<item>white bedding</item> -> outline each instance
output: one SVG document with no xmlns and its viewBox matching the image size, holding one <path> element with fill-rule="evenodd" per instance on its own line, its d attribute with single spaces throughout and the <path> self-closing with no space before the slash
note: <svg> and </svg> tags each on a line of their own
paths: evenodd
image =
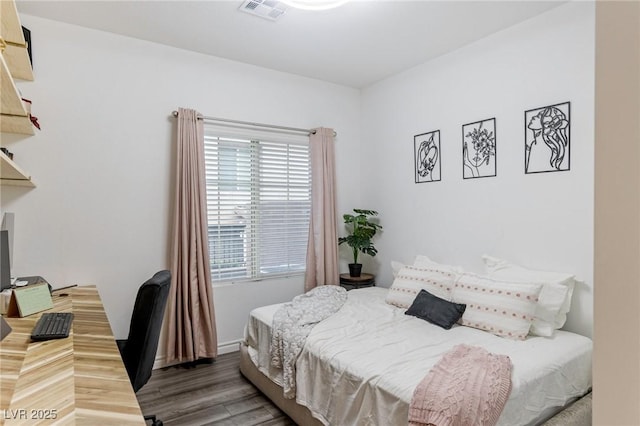
<svg viewBox="0 0 640 426">
<path fill-rule="evenodd" d="M 314 416 L 327 425 L 406 425 L 409 405 L 414 389 L 440 357 L 455 345 L 462 343 L 480 346 L 493 353 L 508 355 L 512 362 L 512 392 L 497 424 L 503 426 L 531 425 L 546 419 L 555 409 L 584 394 L 591 388 L 591 363 L 592 341 L 583 336 L 559 330 L 553 338 L 529 336 L 525 341 L 510 340 L 475 329 L 456 325 L 450 330 L 445 330 L 414 317 L 404 315 L 404 310 L 385 303 L 387 289 L 373 287 L 349 292 L 347 301 L 340 311 L 318 324 L 311 332 L 296 365 L 297 392 L 296 401 L 310 409 Z M 271 321 L 279 305 L 272 305 L 252 310 L 246 330 L 246 340 L 252 360 L 261 371 L 275 382 L 281 384 L 280 371 L 270 366 L 269 351 Z"/>
</svg>

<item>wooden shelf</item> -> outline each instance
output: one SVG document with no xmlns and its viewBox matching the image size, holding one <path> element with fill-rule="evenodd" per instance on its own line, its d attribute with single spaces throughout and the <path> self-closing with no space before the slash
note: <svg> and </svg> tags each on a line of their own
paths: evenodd
<svg viewBox="0 0 640 426">
<path fill-rule="evenodd" d="M 3 54 L 5 60 L 10 73 L 13 78 L 22 80 L 33 81 L 34 77 L 30 59 L 26 47 L 7 44 Z M 4 0 L 2 0 L 3 4 Z"/>
<path fill-rule="evenodd" d="M 0 113 L 4 115 L 11 115 L 28 117 L 28 114 L 23 103 L 19 92 L 12 79 L 3 54 L 0 54 L 0 65 L 1 91 L 2 89 L 1 100 Z"/>
<path fill-rule="evenodd" d="M 34 127 L 29 118 L 30 117 L 20 116 L 0 115 L 0 131 L 3 133 L 11 133 L 29 135 L 34 135 L 35 133 Z"/>
<path fill-rule="evenodd" d="M 2 0 L 0 12 L 1 20 L 0 47 L 2 46 L 3 54 L 12 78 L 33 81 L 34 79 L 31 63 L 27 50 L 27 46 L 22 29 L 16 6 L 14 1 Z"/>
<path fill-rule="evenodd" d="M 0 46 L 1 53 L 0 58 L 1 98 L 0 107 L 0 132 L 31 135 L 35 133 L 26 108 L 22 100 L 22 96 L 14 83 L 14 79 L 30 80 L 34 79 L 30 60 L 28 54 L 22 28 L 14 1 L 0 0 L 1 7 L 0 11 L 1 21 Z"/>
<path fill-rule="evenodd" d="M 1 97 L 0 108 L 0 132 L 15 133 L 30 135 L 35 134 L 34 129 L 20 94 L 15 85 L 12 79 L 3 54 L 0 54 L 0 68 L 1 90 L 0 99 Z"/>
<path fill-rule="evenodd" d="M 36 132 L 30 118 L 30 110 L 26 108 L 21 95 L 14 83 L 14 79 L 29 80 L 34 80 L 31 64 L 23 31 L 14 0 L 0 0 L 0 78 L 1 82 L 0 93 L 0 131 L 4 133 L 14 133 L 32 135 Z M 23 170 L 5 154 L 0 151 L 0 185 L 9 185 L 29 187 L 35 187 L 30 175 Z"/>
<path fill-rule="evenodd" d="M 7 185 L 31 187 L 35 187 L 35 185 L 31 179 L 31 177 L 6 155 L 0 151 L 0 185 Z"/>
<path fill-rule="evenodd" d="M 10 1 L 2 0 L 0 12 L 2 17 L 1 22 L 1 31 L 0 36 L 9 44 L 14 44 L 26 47 L 26 43 L 23 32 L 16 5 L 14 1 Z"/>
</svg>

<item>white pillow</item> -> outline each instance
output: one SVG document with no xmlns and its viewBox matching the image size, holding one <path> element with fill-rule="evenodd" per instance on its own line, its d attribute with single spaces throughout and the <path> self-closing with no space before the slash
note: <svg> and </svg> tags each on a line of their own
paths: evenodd
<svg viewBox="0 0 640 426">
<path fill-rule="evenodd" d="M 539 283 L 543 284 L 536 313 L 531 329 L 531 334 L 548 337 L 553 336 L 555 330 L 564 327 L 571 304 L 572 295 L 575 284 L 575 276 L 571 274 L 528 269 L 508 262 L 502 259 L 484 255 L 483 259 L 487 274 L 491 277 L 503 280 L 508 280 L 517 283 Z"/>
<path fill-rule="evenodd" d="M 456 277 L 454 274 L 437 270 L 435 269 L 404 265 L 398 272 L 386 296 L 385 301 L 390 304 L 405 309 L 409 308 L 420 291 L 424 289 L 433 294 L 448 301 L 451 301 L 451 293 Z"/>
<path fill-rule="evenodd" d="M 516 284 L 464 272 L 454 284 L 452 299 L 453 303 L 462 303 L 467 305 L 464 314 L 458 322 L 462 325 L 480 329 L 496 335 L 519 340 L 524 340 L 529 333 L 530 327 L 533 321 L 542 284 Z"/>
<path fill-rule="evenodd" d="M 413 265 L 419 267 L 429 268 L 457 274 L 462 274 L 464 271 L 463 267 L 444 264 L 439 263 L 432 260 L 428 257 L 423 255 L 416 255 Z"/>
<path fill-rule="evenodd" d="M 405 266 L 402 262 L 392 260 L 390 263 L 391 263 L 392 274 L 394 278 L 396 277 L 401 268 Z"/>
</svg>

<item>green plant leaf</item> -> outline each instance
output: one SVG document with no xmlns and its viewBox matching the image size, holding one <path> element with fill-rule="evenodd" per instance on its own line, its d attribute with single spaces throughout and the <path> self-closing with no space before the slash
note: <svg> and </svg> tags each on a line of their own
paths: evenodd
<svg viewBox="0 0 640 426">
<path fill-rule="evenodd" d="M 352 209 L 356 215 L 348 214 L 343 215 L 345 226 L 349 234 L 345 237 L 339 237 L 338 240 L 339 245 L 345 243 L 351 247 L 354 259 L 353 263 L 357 263 L 358 255 L 360 252 L 369 255 L 373 257 L 378 253 L 372 242 L 372 238 L 376 235 L 377 231 L 382 230 L 382 226 L 375 222 L 372 222 L 369 216 L 377 216 L 378 212 L 373 210 L 359 209 Z"/>
</svg>

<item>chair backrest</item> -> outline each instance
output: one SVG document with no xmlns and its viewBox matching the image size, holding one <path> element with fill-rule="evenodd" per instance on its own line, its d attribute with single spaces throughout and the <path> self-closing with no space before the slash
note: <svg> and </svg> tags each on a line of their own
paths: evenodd
<svg viewBox="0 0 640 426">
<path fill-rule="evenodd" d="M 121 355 L 135 393 L 150 379 L 155 359 L 162 323 L 171 281 L 171 271 L 164 270 L 157 273 L 139 288 L 133 310 L 128 337 L 121 350 Z"/>
</svg>

